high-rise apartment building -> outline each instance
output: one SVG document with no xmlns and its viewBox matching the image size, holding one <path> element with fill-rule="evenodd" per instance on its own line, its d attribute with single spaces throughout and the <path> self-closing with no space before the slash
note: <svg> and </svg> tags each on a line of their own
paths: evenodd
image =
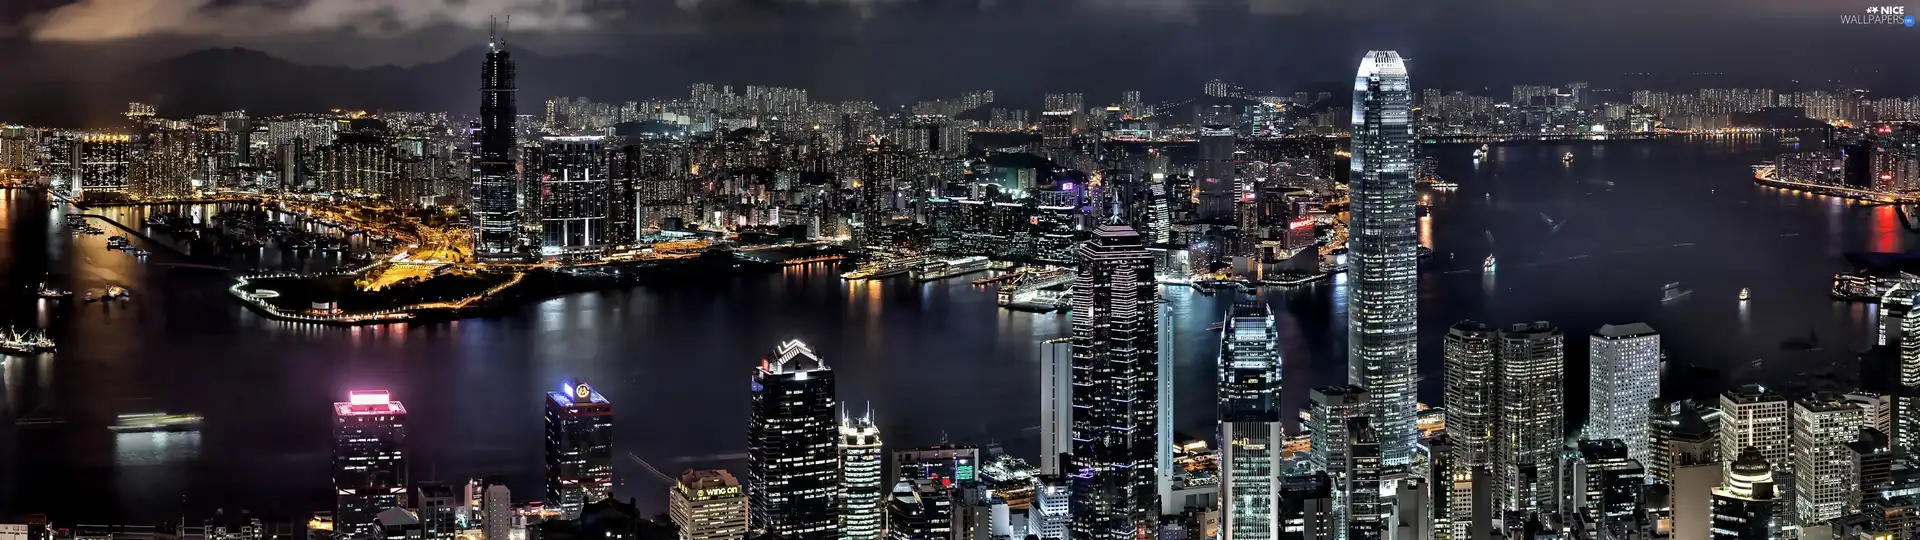
<svg viewBox="0 0 1920 540">
<path fill-rule="evenodd" d="M 880 540 L 884 535 L 884 516 L 887 492 L 885 485 L 883 460 L 885 456 L 880 432 L 873 420 L 872 413 L 868 412 L 858 416 L 841 415 L 839 430 L 839 453 L 841 477 L 839 491 L 839 518 L 841 538 L 845 540 Z"/>
<path fill-rule="evenodd" d="M 748 534 L 748 499 L 740 484 L 729 472 L 722 470 L 687 470 L 681 474 L 670 495 L 668 516 L 678 530 L 678 540 L 743 540 Z"/>
<path fill-rule="evenodd" d="M 1546 321 L 1513 325 L 1500 331 L 1497 357 L 1500 379 L 1498 395 L 1499 411 L 1495 427 L 1494 472 L 1500 508 L 1513 511 L 1550 511 L 1557 508 L 1554 498 L 1557 457 L 1564 442 L 1564 336 L 1559 328 Z"/>
<path fill-rule="evenodd" d="M 546 394 L 546 502 L 559 506 L 569 517 L 578 518 L 584 505 L 611 497 L 613 486 L 613 406 L 596 390 L 578 379 L 566 381 L 559 390 Z"/>
<path fill-rule="evenodd" d="M 751 528 L 795 540 L 836 540 L 839 535 L 839 511 L 838 496 L 840 479 L 834 373 L 815 352 L 800 340 L 789 340 L 761 360 L 752 380 L 752 400 L 748 439 L 748 491 Z"/>
<path fill-rule="evenodd" d="M 1418 240 L 1413 166 L 1414 150 L 1410 84 L 1404 60 L 1394 51 L 1370 51 L 1362 58 L 1355 81 L 1352 112 L 1349 261 L 1348 282 L 1349 382 L 1368 389 L 1371 426 L 1379 433 L 1383 461 L 1387 467 L 1405 466 L 1413 460 L 1416 437 L 1416 365 Z"/>
<path fill-rule="evenodd" d="M 1239 302 L 1226 317 L 1218 363 L 1218 439 L 1221 443 L 1220 468 L 1222 519 L 1222 538 L 1226 540 L 1277 540 L 1279 529 L 1276 513 L 1276 500 L 1281 472 L 1280 450 L 1284 443 L 1279 405 L 1281 385 L 1281 361 L 1274 318 L 1263 301 Z"/>
<path fill-rule="evenodd" d="M 607 162 L 608 155 L 604 150 L 604 137 L 594 136 L 542 137 L 539 145 L 526 147 L 525 169 L 530 178 L 528 184 L 537 188 L 540 231 L 540 247 L 543 255 L 551 256 L 564 254 L 583 255 L 597 254 L 607 248 L 610 189 Z"/>
<path fill-rule="evenodd" d="M 1604 325 L 1590 336 L 1589 415 L 1590 421 L 1586 436 L 1595 440 L 1619 440 L 1625 444 L 1630 458 L 1642 464 L 1650 462 L 1650 445 L 1648 439 L 1650 403 L 1660 395 L 1660 336 L 1648 324 L 1636 322 L 1622 325 Z"/>
<path fill-rule="evenodd" d="M 333 483 L 335 492 L 334 529 L 337 533 L 358 536 L 376 536 L 375 519 L 382 510 L 403 506 L 409 486 L 407 464 L 405 457 L 406 411 L 401 403 L 392 399 L 386 390 L 357 390 L 349 393 L 347 401 L 334 403 Z"/>
<path fill-rule="evenodd" d="M 1498 378 L 1495 347 L 1497 333 L 1491 326 L 1475 321 L 1462 321 L 1449 328 L 1443 343 L 1445 423 L 1453 468 L 1464 471 L 1489 464 L 1493 439 L 1492 428 L 1496 417 Z"/>
</svg>

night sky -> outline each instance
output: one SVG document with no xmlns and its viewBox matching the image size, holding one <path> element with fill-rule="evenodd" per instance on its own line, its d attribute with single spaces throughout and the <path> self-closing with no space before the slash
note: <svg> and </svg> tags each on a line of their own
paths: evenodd
<svg viewBox="0 0 1920 540">
<path fill-rule="evenodd" d="M 982 88 L 1001 91 L 1003 102 L 1037 101 L 1041 91 L 1082 91 L 1092 103 L 1114 100 L 1123 89 L 1144 89 L 1149 100 L 1190 98 L 1207 78 L 1224 78 L 1254 89 L 1288 90 L 1342 82 L 1365 49 L 1396 49 L 1410 59 L 1416 86 L 1461 89 L 1588 79 L 1601 87 L 1664 81 L 1693 85 L 1825 85 L 1830 80 L 1902 95 L 1920 89 L 1909 55 L 1920 48 L 1920 28 L 1842 25 L 1839 18 L 1890 0 L 1029 0 L 8 0 L 0 3 L 0 22 L 5 20 L 0 67 L 33 80 L 97 79 L 208 47 L 244 47 L 302 64 L 362 67 L 438 63 L 482 43 L 490 15 L 512 14 L 511 42 L 546 57 L 601 56 L 609 63 L 598 79 L 554 91 L 607 99 L 679 96 L 688 82 L 804 86 L 818 99 L 865 99 L 895 104 Z M 1701 72 L 1725 73 L 1725 78 L 1696 83 L 1682 78 Z"/>
</svg>

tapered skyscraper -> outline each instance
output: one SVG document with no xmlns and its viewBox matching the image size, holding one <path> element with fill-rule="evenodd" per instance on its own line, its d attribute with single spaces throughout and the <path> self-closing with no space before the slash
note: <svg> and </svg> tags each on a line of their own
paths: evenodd
<svg viewBox="0 0 1920 540">
<path fill-rule="evenodd" d="M 837 540 L 840 536 L 839 513 L 840 471 L 833 372 L 806 344 L 793 339 L 782 344 L 770 355 L 761 359 L 752 381 L 752 400 L 748 442 L 748 479 L 750 528 L 795 540 Z"/>
<path fill-rule="evenodd" d="M 1280 534 L 1276 502 L 1281 476 L 1280 447 L 1284 445 L 1279 408 L 1281 365 L 1274 318 L 1263 302 L 1255 301 L 1236 305 L 1226 321 L 1218 363 L 1219 437 L 1221 444 L 1221 498 L 1224 515 L 1221 529 L 1225 540 L 1277 540 Z"/>
<path fill-rule="evenodd" d="M 1415 189 L 1412 176 L 1414 151 L 1408 74 L 1402 58 L 1394 51 L 1371 51 L 1362 59 L 1356 76 L 1352 110 L 1348 295 L 1350 383 L 1366 388 L 1370 396 L 1368 416 L 1379 437 L 1382 463 L 1389 468 L 1411 463 L 1417 438 L 1415 393 L 1418 244 Z"/>
<path fill-rule="evenodd" d="M 518 244 L 519 208 L 514 150 L 516 145 L 516 113 L 515 66 L 503 41 L 496 35 L 490 39 L 482 69 L 480 119 L 475 138 L 471 184 L 474 221 L 474 248 L 479 255 L 496 257 L 510 254 Z"/>
<path fill-rule="evenodd" d="M 1101 225 L 1079 249 L 1079 268 L 1073 287 L 1072 338 L 1073 364 L 1072 462 L 1067 469 L 1073 487 L 1070 532 L 1072 540 L 1122 540 L 1151 534 L 1160 514 L 1155 468 L 1159 418 L 1158 351 L 1158 288 L 1151 257 L 1140 234 L 1124 225 Z"/>
</svg>

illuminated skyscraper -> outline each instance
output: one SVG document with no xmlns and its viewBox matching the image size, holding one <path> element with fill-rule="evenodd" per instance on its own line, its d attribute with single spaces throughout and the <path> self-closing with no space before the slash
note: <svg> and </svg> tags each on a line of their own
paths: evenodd
<svg viewBox="0 0 1920 540">
<path fill-rule="evenodd" d="M 1745 448 L 1755 448 L 1763 459 L 1779 470 L 1787 470 L 1791 465 L 1790 457 L 1792 434 L 1788 401 L 1782 396 L 1758 385 L 1746 385 L 1721 394 L 1719 404 L 1722 415 L 1719 421 L 1720 456 L 1723 464 L 1723 474 L 1730 474 L 1732 462 L 1726 460 L 1730 456 L 1738 456 Z"/>
<path fill-rule="evenodd" d="M 1803 527 L 1827 522 L 1844 514 L 1853 490 L 1859 489 L 1860 475 L 1853 467 L 1852 455 L 1848 445 L 1858 439 L 1861 427 L 1865 424 L 1865 411 L 1837 394 L 1817 393 L 1794 402 L 1792 417 L 1792 452 L 1794 481 L 1794 508 L 1798 519 L 1797 523 Z"/>
<path fill-rule="evenodd" d="M 560 390 L 548 393 L 546 403 L 546 502 L 556 504 L 571 517 L 577 519 L 583 505 L 611 497 L 613 485 L 613 408 L 605 398 L 585 383 L 576 379 L 566 382 Z"/>
<path fill-rule="evenodd" d="M 1494 472 L 1497 489 L 1495 496 L 1501 509 L 1515 511 L 1553 511 L 1556 507 L 1554 483 L 1556 476 L 1558 454 L 1564 445 L 1564 334 L 1547 321 L 1513 325 L 1500 332 L 1497 356 L 1499 370 L 1498 413 L 1495 427 Z"/>
<path fill-rule="evenodd" d="M 375 519 L 381 510 L 403 506 L 408 488 L 408 474 L 404 452 L 406 410 L 400 402 L 392 400 L 386 390 L 357 390 L 349 393 L 348 401 L 334 403 L 334 428 L 333 481 L 336 497 L 334 532 L 361 538 L 376 536 Z"/>
<path fill-rule="evenodd" d="M 1160 515 L 1155 469 L 1159 433 L 1158 334 L 1158 286 L 1150 256 L 1139 233 L 1124 225 L 1101 225 L 1077 251 L 1080 263 L 1073 287 L 1072 331 L 1074 362 L 1073 458 L 1067 474 L 1078 477 L 1070 482 L 1074 488 L 1071 533 L 1073 540 L 1124 540 L 1152 530 Z"/>
<path fill-rule="evenodd" d="M 729 472 L 722 470 L 688 470 L 681 474 L 670 495 L 669 514 L 671 520 L 677 528 L 679 540 L 743 540 L 748 535 L 748 514 L 747 497 L 740 485 Z"/>
<path fill-rule="evenodd" d="M 1475 321 L 1462 321 L 1451 327 L 1444 339 L 1443 353 L 1444 365 L 1444 415 L 1449 448 L 1452 453 L 1450 465 L 1462 472 L 1489 465 L 1493 440 L 1492 427 L 1496 416 L 1498 375 L 1495 350 L 1496 333 L 1491 326 Z"/>
<path fill-rule="evenodd" d="M 604 138 L 597 136 L 543 137 L 538 146 L 527 147 L 526 174 L 533 176 L 529 185 L 538 186 L 541 252 L 546 255 L 575 254 L 595 255 L 608 247 L 608 220 L 611 183 L 608 178 L 607 154 L 604 150 Z"/>
<path fill-rule="evenodd" d="M 1370 427 L 1370 421 L 1363 417 L 1356 417 L 1348 420 L 1346 429 L 1349 435 L 1345 487 L 1347 506 L 1346 520 L 1347 540 L 1382 540 L 1385 532 L 1386 505 L 1382 501 L 1383 472 L 1380 454 L 1381 446 L 1376 431 Z"/>
<path fill-rule="evenodd" d="M 1053 339 L 1040 343 L 1039 348 L 1041 371 L 1041 442 L 1040 469 L 1043 474 L 1062 474 L 1061 455 L 1072 450 L 1073 394 L 1073 353 L 1070 339 Z"/>
<path fill-rule="evenodd" d="M 1407 69 L 1401 57 L 1394 51 L 1371 51 L 1362 59 L 1355 81 L 1352 115 L 1348 295 L 1350 382 L 1368 389 L 1371 425 L 1379 434 L 1383 464 L 1388 467 L 1404 466 L 1412 461 L 1417 437 L 1415 384 L 1417 321 L 1417 198 L 1413 182 L 1413 128 L 1410 113 L 1410 86 Z"/>
<path fill-rule="evenodd" d="M 848 540 L 879 540 L 884 537 L 884 525 L 887 490 L 884 483 L 884 455 L 880 433 L 870 411 L 857 417 L 841 414 L 839 430 L 839 453 L 841 477 L 839 489 L 839 521 L 841 538 Z"/>
<path fill-rule="evenodd" d="M 517 113 L 514 63 L 504 43 L 496 34 L 489 42 L 481 78 L 481 106 L 472 174 L 472 197 L 476 227 L 474 245 L 477 253 L 483 256 L 508 256 L 519 244 L 519 194 L 514 152 L 517 145 L 516 120 Z"/>
<path fill-rule="evenodd" d="M 1592 440 L 1614 439 L 1626 444 L 1628 457 L 1641 464 L 1652 463 L 1648 437 L 1651 411 L 1648 404 L 1660 395 L 1660 336 L 1647 324 L 1638 322 L 1622 325 L 1604 325 L 1590 337 L 1589 413 L 1591 421 L 1586 436 Z"/>
<path fill-rule="evenodd" d="M 1340 385 L 1313 389 L 1310 394 L 1308 429 L 1310 433 L 1309 463 L 1312 471 L 1325 473 L 1330 481 L 1333 502 L 1332 521 L 1336 526 L 1331 528 L 1335 539 L 1346 539 L 1351 505 L 1348 480 L 1348 474 L 1353 443 L 1349 427 L 1351 420 L 1366 418 L 1368 396 L 1366 390 L 1353 385 Z"/>
<path fill-rule="evenodd" d="M 751 528 L 775 534 L 790 540 L 836 540 L 839 536 L 839 480 L 838 432 L 835 417 L 834 373 L 808 346 L 796 339 L 781 344 L 772 354 L 762 359 L 752 381 L 752 401 L 748 440 L 748 455 Z"/>
<path fill-rule="evenodd" d="M 1712 540 L 1768 540 L 1774 536 L 1771 527 L 1778 504 L 1772 473 L 1773 469 L 1756 448 L 1748 447 L 1741 451 L 1738 459 L 1731 463 L 1723 486 L 1712 489 Z"/>
<path fill-rule="evenodd" d="M 1221 444 L 1220 464 L 1222 521 L 1222 537 L 1226 540 L 1276 540 L 1279 535 L 1276 498 L 1281 477 L 1280 448 L 1285 444 L 1278 404 L 1281 387 L 1281 362 L 1274 319 L 1264 302 L 1254 301 L 1236 304 L 1226 321 L 1218 360 L 1219 440 Z"/>
</svg>

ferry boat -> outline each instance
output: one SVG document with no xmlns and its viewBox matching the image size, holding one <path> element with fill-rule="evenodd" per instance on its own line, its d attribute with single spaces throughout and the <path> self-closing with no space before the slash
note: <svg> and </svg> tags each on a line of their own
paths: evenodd
<svg viewBox="0 0 1920 540">
<path fill-rule="evenodd" d="M 19 354 L 35 354 L 55 350 L 56 344 L 41 330 L 31 330 L 21 331 L 10 327 L 4 334 L 0 334 L 0 352 Z"/>
<path fill-rule="evenodd" d="M 104 297 L 106 299 L 123 299 L 130 298 L 130 291 L 122 287 L 116 286 L 110 286 L 105 290 Z"/>
<path fill-rule="evenodd" d="M 109 238 L 107 243 L 107 247 L 112 250 L 117 250 L 125 248 L 129 245 L 129 241 L 126 237 L 117 235 Z"/>
<path fill-rule="evenodd" d="M 1670 303 L 1675 302 L 1691 294 L 1692 291 L 1688 289 L 1682 289 L 1679 282 L 1673 282 L 1663 286 L 1661 303 Z"/>
<path fill-rule="evenodd" d="M 1739 293 L 1738 297 L 1739 301 L 1744 302 L 1748 301 L 1750 298 L 1750 293 L 1748 288 L 1742 288 Z"/>
<path fill-rule="evenodd" d="M 50 287 L 47 283 L 43 282 L 38 286 L 37 294 L 40 298 L 53 299 L 67 298 L 73 295 L 72 291 Z"/>
<path fill-rule="evenodd" d="M 1574 156 L 1571 152 L 1567 152 L 1563 157 L 1563 163 L 1571 164 L 1574 160 Z"/>
<path fill-rule="evenodd" d="M 894 276 L 906 273 L 925 259 L 923 258 L 913 257 L 870 261 L 863 264 L 854 270 L 842 274 L 842 278 L 848 280 L 877 279 Z"/>
<path fill-rule="evenodd" d="M 116 424 L 108 427 L 111 431 L 123 433 L 195 431 L 200 426 L 202 419 L 201 415 L 187 414 L 139 413 L 118 415 Z"/>
<path fill-rule="evenodd" d="M 957 259 L 929 261 L 911 268 L 910 272 L 914 280 L 918 282 L 932 281 L 987 270 L 991 261 L 985 256 L 971 256 Z"/>
<path fill-rule="evenodd" d="M 1484 160 L 1490 158 L 1490 151 L 1488 145 L 1484 144 L 1479 148 L 1473 151 L 1472 158 L 1476 160 Z"/>
<path fill-rule="evenodd" d="M 1494 255 L 1489 254 L 1486 258 L 1483 264 L 1483 273 L 1494 273 L 1496 270 L 1496 260 Z"/>
</svg>

